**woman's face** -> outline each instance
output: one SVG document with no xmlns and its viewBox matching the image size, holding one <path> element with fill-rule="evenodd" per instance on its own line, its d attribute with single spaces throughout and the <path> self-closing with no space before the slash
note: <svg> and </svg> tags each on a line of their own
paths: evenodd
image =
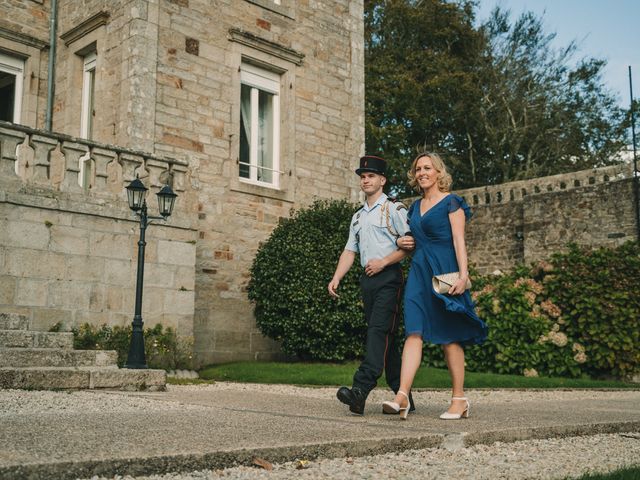
<svg viewBox="0 0 640 480">
<path fill-rule="evenodd" d="M 417 181 L 420 188 L 424 191 L 430 189 L 437 182 L 438 176 L 438 172 L 433 166 L 432 160 L 427 155 L 419 159 L 416 164 L 414 177 Z"/>
</svg>

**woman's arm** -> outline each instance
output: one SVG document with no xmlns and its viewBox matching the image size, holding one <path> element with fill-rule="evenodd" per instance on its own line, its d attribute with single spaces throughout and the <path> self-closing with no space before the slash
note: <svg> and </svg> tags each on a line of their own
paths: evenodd
<svg viewBox="0 0 640 480">
<path fill-rule="evenodd" d="M 464 230 L 466 221 L 464 212 L 462 208 L 461 208 L 449 214 L 449 217 L 452 231 L 453 243 L 460 274 L 460 278 L 452 287 L 448 293 L 452 295 L 459 295 L 464 293 L 466 284 L 469 277 L 467 255 Z"/>
</svg>

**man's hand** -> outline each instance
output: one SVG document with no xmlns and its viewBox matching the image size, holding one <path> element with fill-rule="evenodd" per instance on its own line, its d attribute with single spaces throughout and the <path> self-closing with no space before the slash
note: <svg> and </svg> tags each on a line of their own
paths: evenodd
<svg viewBox="0 0 640 480">
<path fill-rule="evenodd" d="M 367 276 L 371 276 L 375 275 L 383 270 L 386 266 L 386 262 L 381 259 L 373 259 L 368 261 L 365 267 L 365 273 Z"/>
<path fill-rule="evenodd" d="M 405 236 L 399 237 L 396 242 L 397 246 L 402 249 L 405 250 L 413 250 L 415 247 L 415 241 L 413 237 L 414 236 L 406 235 Z"/>
<path fill-rule="evenodd" d="M 328 285 L 328 290 L 330 295 L 335 298 L 338 298 L 339 296 L 336 291 L 339 285 L 340 281 L 335 279 L 332 279 L 330 283 Z"/>
</svg>

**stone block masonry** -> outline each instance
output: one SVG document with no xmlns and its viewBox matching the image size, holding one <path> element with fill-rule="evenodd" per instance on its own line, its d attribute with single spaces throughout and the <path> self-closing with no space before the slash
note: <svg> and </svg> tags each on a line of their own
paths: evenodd
<svg viewBox="0 0 640 480">
<path fill-rule="evenodd" d="M 148 172 L 142 180 L 156 192 L 162 176 L 173 177 L 176 192 L 185 199 L 182 177 L 186 169 L 182 163 L 115 149 L 103 145 L 22 127 L 18 129 L 3 123 L 0 133 L 1 156 L 0 163 L 7 174 L 0 179 L 0 224 L 0 311 L 25 314 L 33 330 L 47 330 L 56 323 L 61 323 L 64 331 L 85 322 L 93 324 L 126 325 L 132 321 L 137 262 L 138 221 L 129 210 L 124 189 L 136 170 Z M 193 336 L 196 230 L 190 227 L 196 216 L 189 214 L 187 205 L 178 202 L 174 215 L 166 225 L 153 224 L 148 228 L 145 281 L 144 312 L 143 318 L 148 327 L 160 323 L 174 328 L 185 336 Z M 51 176 L 43 175 L 37 183 L 27 173 L 39 164 L 28 165 L 23 160 L 24 151 L 16 145 L 27 145 L 38 153 L 44 149 L 66 151 L 69 144 L 78 145 L 89 152 L 108 152 L 114 168 L 105 170 L 105 181 L 85 190 L 77 184 L 75 165 L 63 156 L 62 182 L 57 186 L 52 184 Z M 15 164 L 25 164 L 21 177 L 16 174 Z M 34 155 L 45 166 L 51 157 Z M 115 194 L 110 184 L 117 184 L 119 192 Z M 158 207 L 150 202 L 150 212 L 156 211 Z M 73 182 L 63 181 L 72 176 Z"/>
<path fill-rule="evenodd" d="M 482 273 L 489 273 L 497 269 L 508 270 L 519 264 L 527 264 L 548 258 L 552 253 L 563 251 L 570 241 L 586 247 L 608 246 L 612 247 L 637 238 L 637 216 L 633 193 L 633 175 L 631 165 L 622 164 L 613 166 L 498 185 L 464 190 L 457 192 L 466 199 L 472 208 L 474 216 L 467 226 L 467 245 L 470 263 Z"/>
</svg>

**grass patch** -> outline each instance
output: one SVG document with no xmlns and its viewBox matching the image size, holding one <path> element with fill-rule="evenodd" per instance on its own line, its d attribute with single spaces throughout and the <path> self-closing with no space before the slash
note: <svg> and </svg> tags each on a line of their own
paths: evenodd
<svg viewBox="0 0 640 480">
<path fill-rule="evenodd" d="M 236 362 L 205 367 L 199 372 L 201 379 L 253 383 L 305 385 L 326 386 L 351 385 L 353 376 L 359 364 L 358 362 L 350 362 L 341 364 L 323 363 Z M 587 379 L 552 378 L 545 377 L 529 378 L 522 376 L 467 372 L 465 376 L 465 387 L 470 388 L 567 388 L 602 389 L 621 388 L 640 389 L 640 385 L 614 381 L 603 381 Z M 413 388 L 451 388 L 448 370 L 423 367 L 418 370 Z M 386 386 L 384 378 L 380 378 L 379 386 Z"/>
<path fill-rule="evenodd" d="M 604 474 L 586 474 L 578 479 L 576 480 L 636 480 L 640 479 L 640 466 L 631 467 L 625 468 L 608 473 Z"/>
</svg>

